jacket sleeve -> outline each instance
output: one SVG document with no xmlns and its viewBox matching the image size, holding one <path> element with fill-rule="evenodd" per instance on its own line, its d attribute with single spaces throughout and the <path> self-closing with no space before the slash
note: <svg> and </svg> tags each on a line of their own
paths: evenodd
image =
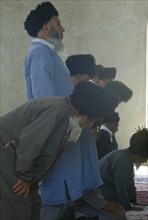
<svg viewBox="0 0 148 220">
<path fill-rule="evenodd" d="M 134 181 L 134 168 L 133 170 L 133 175 L 131 175 L 131 179 L 129 180 L 128 189 L 129 199 L 131 203 L 136 204 L 137 203 L 136 194 L 136 189 Z"/>
<path fill-rule="evenodd" d="M 51 111 L 50 111 L 46 109 L 45 111 L 41 112 L 38 116 L 33 122 L 23 129 L 19 138 L 19 143 L 16 150 L 17 159 L 16 162 L 16 174 L 19 176 L 23 176 L 26 181 L 31 181 L 34 174 L 34 172 L 35 168 L 40 156 L 44 150 L 46 143 L 48 143 L 50 139 L 53 135 L 53 133 L 56 133 L 56 129 L 61 126 L 61 123 L 64 123 L 64 118 L 67 122 L 67 118 L 66 114 L 69 115 L 65 108 L 60 113 L 59 109 L 57 113 L 55 110 L 52 114 Z M 48 154 L 50 155 L 46 161 L 52 161 L 52 163 L 55 159 L 55 156 L 59 150 L 60 148 L 60 144 L 61 138 L 60 138 L 56 141 L 57 145 L 51 145 L 47 147 L 51 149 L 49 150 Z M 43 168 L 44 171 L 48 168 L 44 167 L 44 160 L 49 155 L 45 154 L 43 158 L 42 156 L 42 160 L 40 164 Z M 53 153 L 50 154 L 50 152 L 55 152 Z M 63 132 L 61 135 L 62 136 Z"/>
<path fill-rule="evenodd" d="M 129 163 L 124 158 L 120 157 L 119 159 L 118 157 L 118 162 L 116 166 L 115 167 L 115 185 L 116 191 L 119 199 L 120 205 L 121 203 L 125 210 L 129 210 L 131 208 L 130 199 L 129 201 L 128 187 L 128 183 L 131 178 L 132 173 L 130 167 L 129 168 Z"/>
</svg>

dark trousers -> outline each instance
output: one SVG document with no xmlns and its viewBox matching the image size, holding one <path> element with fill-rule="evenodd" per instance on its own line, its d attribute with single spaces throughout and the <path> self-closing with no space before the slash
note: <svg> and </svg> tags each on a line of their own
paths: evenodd
<svg viewBox="0 0 148 220">
<path fill-rule="evenodd" d="M 11 147 L 7 149 L 4 149 L 1 151 L 0 160 L 1 161 L 0 166 L 0 220 L 40 220 L 40 198 L 38 194 L 38 187 L 34 187 L 26 198 L 19 196 L 13 193 L 12 189 L 13 185 L 17 182 L 18 178 L 15 173 L 16 167 L 16 156 L 15 151 L 16 150 Z"/>
<path fill-rule="evenodd" d="M 81 217 L 76 220 L 99 220 L 99 217 Z"/>
</svg>

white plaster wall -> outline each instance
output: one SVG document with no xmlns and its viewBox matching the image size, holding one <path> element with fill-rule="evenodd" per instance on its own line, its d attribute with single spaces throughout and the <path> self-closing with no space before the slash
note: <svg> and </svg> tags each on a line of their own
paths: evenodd
<svg viewBox="0 0 148 220">
<path fill-rule="evenodd" d="M 127 147 L 129 138 L 137 126 L 145 126 L 146 120 L 146 68 L 146 33 L 147 11 L 147 0 L 72 0 L 55 0 L 51 2 L 55 5 L 59 12 L 61 22 L 65 29 L 64 42 L 66 49 L 64 55 L 65 57 L 72 54 L 85 53 L 90 53 L 95 56 L 97 64 L 102 64 L 105 66 L 115 66 L 117 69 L 117 80 L 120 80 L 128 85 L 132 89 L 134 94 L 131 100 L 127 103 L 120 104 L 120 105 L 117 109 L 121 118 L 117 139 L 120 147 Z M 24 57 L 31 43 L 31 39 L 23 28 L 23 23 L 30 10 L 35 8 L 35 6 L 42 1 L 19 0 L 15 1 L 11 0 L 0 0 L 0 17 L 1 21 L 0 34 L 1 51 L 0 70 L 0 113 L 3 113 L 15 107 L 19 104 L 25 101 L 25 91 L 23 69 Z"/>
</svg>

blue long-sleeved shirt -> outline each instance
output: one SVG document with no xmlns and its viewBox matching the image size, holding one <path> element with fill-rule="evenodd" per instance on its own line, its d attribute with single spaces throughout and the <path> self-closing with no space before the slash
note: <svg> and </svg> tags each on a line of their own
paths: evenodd
<svg viewBox="0 0 148 220">
<path fill-rule="evenodd" d="M 95 187 L 102 185 L 102 181 L 100 175 L 99 169 L 99 165 L 97 153 L 97 149 L 90 128 L 84 127 L 82 131 L 80 138 L 77 143 L 69 143 L 61 155 L 57 160 L 53 168 L 43 180 L 40 186 L 39 194 L 41 195 L 42 204 L 47 205 L 56 205 L 63 204 L 67 202 L 65 183 L 66 183 L 71 200 L 73 201 L 80 198 L 84 192 Z"/>
<path fill-rule="evenodd" d="M 77 199 L 81 197 L 83 192 L 101 184 L 102 182 L 99 174 L 97 152 L 96 146 L 91 132 L 90 128 L 85 128 L 82 132 L 80 139 L 77 143 L 73 144 L 73 143 L 67 145 L 61 155 L 57 160 L 52 169 L 43 181 L 40 187 L 40 193 L 43 204 L 47 204 L 54 205 L 64 203 L 67 201 L 65 186 L 66 184 L 68 189 L 70 198 L 73 200 Z M 26 87 L 27 98 L 29 99 L 40 96 L 68 96 L 73 92 L 73 87 L 70 76 L 69 71 L 62 60 L 54 50 L 54 46 L 48 42 L 44 40 L 39 39 L 35 39 L 32 44 L 26 56 L 24 68 L 25 75 Z"/>
<path fill-rule="evenodd" d="M 25 59 L 24 68 L 25 79 L 26 85 L 26 94 L 28 99 L 41 96 L 66 96 L 71 94 L 73 90 L 73 86 L 71 80 L 70 74 L 68 69 L 63 61 L 54 50 L 54 46 L 46 41 L 44 40 L 34 39 L 32 43 L 31 48 L 29 49 Z"/>
</svg>

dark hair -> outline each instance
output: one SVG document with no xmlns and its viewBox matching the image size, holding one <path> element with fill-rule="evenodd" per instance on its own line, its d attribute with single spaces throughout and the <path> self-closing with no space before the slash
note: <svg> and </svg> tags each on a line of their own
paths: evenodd
<svg viewBox="0 0 148 220">
<path fill-rule="evenodd" d="M 100 79 L 114 79 L 116 76 L 116 68 L 114 67 L 104 67 L 101 65 L 96 65 L 96 76 Z"/>
<path fill-rule="evenodd" d="M 135 133 L 131 136 L 130 141 L 130 145 L 129 149 L 132 154 L 147 158 L 148 158 L 148 129 L 146 128 L 141 128 L 139 126 Z"/>
<path fill-rule="evenodd" d="M 98 119 L 103 118 L 112 113 L 117 106 L 118 106 L 119 100 L 118 96 L 117 96 L 113 93 L 110 91 L 100 87 L 91 82 L 87 81 L 81 81 L 77 83 L 71 96 L 71 101 L 73 105 L 78 111 L 81 115 L 86 115 L 90 118 Z"/>
<path fill-rule="evenodd" d="M 133 93 L 131 89 L 129 88 L 123 83 L 119 81 L 111 81 L 105 85 L 105 88 L 109 89 L 113 92 L 114 92 L 120 97 L 120 101 L 126 102 L 132 97 Z"/>
<path fill-rule="evenodd" d="M 76 76 L 78 74 L 82 75 L 87 74 L 91 76 L 92 77 L 95 73 L 95 58 L 90 54 L 75 54 L 77 55 L 72 55 L 67 58 L 65 62 L 70 72 L 71 77 L 72 76 Z"/>
</svg>

